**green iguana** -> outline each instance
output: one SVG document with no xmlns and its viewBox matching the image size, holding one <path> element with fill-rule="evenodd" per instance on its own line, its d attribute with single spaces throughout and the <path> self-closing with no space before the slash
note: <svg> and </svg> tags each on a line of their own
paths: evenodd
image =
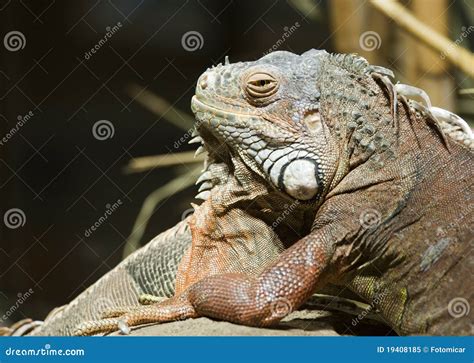
<svg viewBox="0 0 474 363">
<path fill-rule="evenodd" d="M 392 85 L 390 70 L 369 65 L 365 59 L 355 55 L 330 54 L 324 51 L 312 50 L 300 55 L 280 51 L 269 54 L 254 62 L 227 63 L 207 70 L 198 80 L 192 108 L 196 116 L 197 141 L 201 141 L 208 154 L 205 170 L 197 182 L 202 183 L 198 197 L 205 200 L 189 219 L 161 235 L 127 259 L 60 311 L 56 312 L 30 334 L 37 335 L 87 335 L 118 330 L 127 331 L 129 326 L 204 316 L 252 326 L 271 326 L 301 305 L 316 291 L 328 284 L 346 287 L 374 306 L 398 334 L 471 334 L 473 240 L 473 169 L 474 143 L 471 128 L 456 115 L 431 105 L 427 96 L 421 90 L 405 85 Z M 170 297 L 165 301 L 142 306 L 137 303 L 141 293 Z M 102 299 L 108 309 L 90 308 Z M 421 98 L 422 104 L 406 98 Z"/>
</svg>

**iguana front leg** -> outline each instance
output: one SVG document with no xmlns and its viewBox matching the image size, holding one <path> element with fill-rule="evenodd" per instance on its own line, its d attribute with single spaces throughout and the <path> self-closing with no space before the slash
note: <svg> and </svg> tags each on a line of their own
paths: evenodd
<svg viewBox="0 0 474 363">
<path fill-rule="evenodd" d="M 330 241 L 326 240 L 322 233 L 319 231 L 304 238 L 280 255 L 279 259 L 266 268 L 258 277 L 252 277 L 242 274 L 227 274 L 208 277 L 189 287 L 188 300 L 199 316 L 205 316 L 251 326 L 269 326 L 275 324 L 292 311 L 296 309 L 319 287 L 325 284 L 327 277 L 325 272 L 332 255 L 332 249 Z"/>
<path fill-rule="evenodd" d="M 201 316 L 205 316 L 251 326 L 269 326 L 278 322 L 285 316 L 298 307 L 320 286 L 326 282 L 325 271 L 332 254 L 332 245 L 321 229 L 304 238 L 280 255 L 278 259 L 257 276 L 253 277 L 242 273 L 229 273 L 206 277 L 191 286 L 180 295 L 157 305 L 145 306 L 127 313 L 120 317 L 82 324 L 76 331 L 76 335 L 87 335 L 118 330 L 121 321 L 130 326 L 148 323 L 159 323 Z"/>
<path fill-rule="evenodd" d="M 267 264 L 275 260 L 283 249 L 283 245 L 274 231 L 259 219 L 238 208 L 224 208 L 222 204 L 218 202 L 222 196 L 220 190 L 216 187 L 212 196 L 200 206 L 189 222 L 192 233 L 192 245 L 182 258 L 176 277 L 175 296 L 163 303 L 141 306 L 120 307 L 106 311 L 102 314 L 103 320 L 86 322 L 77 327 L 75 335 L 87 335 L 116 330 L 125 323 L 130 326 L 153 322 L 160 322 L 183 319 L 198 316 L 189 298 L 190 286 L 208 276 L 232 272 L 250 276 L 257 276 Z M 147 297 L 140 303 L 153 303 L 153 299 Z"/>
</svg>

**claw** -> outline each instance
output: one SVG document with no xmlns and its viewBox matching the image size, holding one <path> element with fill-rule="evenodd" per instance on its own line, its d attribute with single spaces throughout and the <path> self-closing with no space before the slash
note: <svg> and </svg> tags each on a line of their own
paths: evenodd
<svg viewBox="0 0 474 363">
<path fill-rule="evenodd" d="M 119 329 L 121 333 L 121 334 L 125 335 L 129 335 L 131 331 L 130 327 L 129 326 L 125 320 L 119 319 L 118 324 L 117 324 Z"/>
</svg>

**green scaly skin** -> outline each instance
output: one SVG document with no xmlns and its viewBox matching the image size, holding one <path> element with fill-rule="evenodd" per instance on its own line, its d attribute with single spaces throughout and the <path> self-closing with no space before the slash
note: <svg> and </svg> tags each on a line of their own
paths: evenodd
<svg viewBox="0 0 474 363">
<path fill-rule="evenodd" d="M 253 223 L 265 235 L 257 218 L 268 226 L 267 236 L 274 232 L 287 248 L 279 257 L 272 256 L 263 268 L 230 267 L 210 276 L 195 276 L 196 271 L 205 266 L 206 254 L 177 273 L 179 281 L 183 275 L 193 282 L 166 302 L 141 308 L 125 309 L 109 314 L 110 318 L 80 324 L 74 334 L 85 335 L 117 330 L 119 321 L 134 325 L 150 322 L 163 322 L 199 316 L 207 316 L 252 326 L 274 326 L 286 314 L 300 306 L 314 293 L 329 283 L 349 289 L 371 304 L 398 334 L 458 335 L 471 333 L 471 316 L 468 312 L 473 300 L 471 277 L 473 232 L 470 227 L 473 217 L 473 152 L 471 139 L 456 141 L 443 133 L 449 129 L 426 112 L 415 110 L 403 96 L 396 97 L 391 83 L 380 68 L 371 67 L 364 59 L 353 55 L 331 55 L 323 51 L 312 50 L 300 56 L 286 52 L 275 52 L 256 61 L 222 65 L 208 70 L 199 79 L 192 105 L 197 121 L 197 129 L 209 154 L 209 168 L 218 168 L 221 174 L 203 177 L 208 184 L 202 196 L 206 200 L 191 219 L 191 227 L 199 238 L 203 220 L 211 223 L 225 239 L 237 233 L 230 217 L 237 211 L 251 231 Z M 198 241 L 193 238 L 193 247 L 206 244 L 207 233 Z M 266 242 L 253 235 L 259 247 Z M 238 188 L 226 188 L 228 179 Z M 286 306 L 285 314 L 275 306 Z M 283 213 L 291 205 L 291 213 Z"/>
<path fill-rule="evenodd" d="M 316 291 L 331 282 L 348 288 L 371 303 L 398 334 L 469 334 L 471 330 L 469 307 L 473 301 L 471 284 L 465 282 L 471 277 L 473 233 L 469 226 L 473 218 L 472 188 L 473 162 L 472 140 L 458 142 L 446 137 L 440 124 L 430 112 L 418 111 L 402 96 L 397 96 L 385 70 L 370 66 L 363 58 L 352 55 L 331 55 L 323 51 L 312 50 L 300 56 L 286 52 L 275 52 L 254 62 L 220 65 L 206 71 L 199 79 L 192 105 L 197 121 L 197 128 L 213 162 L 225 164 L 238 181 L 252 189 L 253 197 L 245 201 L 245 188 L 239 195 L 240 205 L 233 205 L 225 200 L 229 193 L 220 183 L 209 183 L 210 190 L 203 195 L 205 201 L 192 218 L 193 246 L 203 246 L 208 242 L 199 221 L 205 220 L 223 232 L 224 239 L 233 232 L 232 225 L 223 218 L 214 220 L 217 208 L 223 216 L 238 207 L 253 217 L 257 215 L 272 229 L 277 214 L 263 211 L 298 201 L 295 208 L 284 223 L 289 228 L 275 229 L 279 239 L 292 245 L 255 275 L 237 270 L 198 278 L 178 294 L 164 303 L 126 313 L 119 318 L 130 325 L 206 316 L 252 326 L 267 326 L 275 324 L 286 314 L 300 306 Z M 117 329 L 119 320 L 111 318 L 80 325 L 76 333 L 82 335 Z M 309 231 L 300 225 L 293 231 L 304 234 L 295 240 L 286 235 L 297 219 L 295 215 L 313 218 Z M 187 272 L 193 274 L 205 265 L 205 252 L 197 265 L 187 264 Z M 285 314 L 274 306 L 287 306 Z M 254 189 L 249 180 L 264 187 Z"/>
<path fill-rule="evenodd" d="M 322 239 L 327 261 L 319 279 L 346 286 L 374 305 L 392 328 L 399 334 L 469 334 L 471 317 L 460 313 L 456 308 L 466 311 L 473 301 L 472 284 L 466 283 L 471 276 L 473 236 L 473 153 L 472 148 L 445 138 L 434 120 L 427 115 L 413 109 L 403 97 L 391 101 L 391 85 L 380 81 L 380 77 L 362 58 L 351 55 L 330 55 L 322 51 L 311 51 L 299 56 L 285 52 L 277 52 L 257 61 L 215 68 L 205 73 L 200 79 L 193 104 L 197 119 L 212 129 L 213 135 L 237 152 L 244 162 L 277 189 L 286 194 L 285 185 L 281 183 L 281 171 L 275 179 L 267 169 L 276 165 L 273 161 L 265 165 L 265 150 L 287 150 L 282 155 L 291 155 L 291 150 L 302 150 L 312 153 L 304 156 L 317 164 L 320 171 L 317 195 L 306 201 L 316 212 L 312 235 L 327 229 Z M 262 84 L 262 97 L 254 97 L 248 83 L 251 78 L 269 80 L 278 89 L 268 97 L 269 86 Z M 313 280 L 300 296 L 282 296 L 299 305 L 318 282 Z M 270 314 L 258 318 L 256 325 L 275 320 Z M 242 142 L 242 134 L 255 136 L 251 143 Z M 234 321 L 255 325 L 255 321 L 241 321 L 232 317 Z M 213 312 L 209 315 L 220 317 L 223 311 Z M 199 126 L 205 139 L 206 126 Z M 393 116 L 394 102 L 397 110 Z"/>
</svg>

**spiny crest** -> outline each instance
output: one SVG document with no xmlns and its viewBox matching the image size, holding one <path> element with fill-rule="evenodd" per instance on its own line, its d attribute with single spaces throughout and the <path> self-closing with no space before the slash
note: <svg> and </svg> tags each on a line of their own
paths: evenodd
<svg viewBox="0 0 474 363">
<path fill-rule="evenodd" d="M 349 72 L 361 75 L 370 75 L 376 73 L 390 77 L 394 79 L 394 74 L 391 70 L 384 67 L 369 64 L 367 60 L 361 56 L 354 53 L 349 54 L 331 54 L 331 60 L 333 64 L 335 64 Z"/>
<path fill-rule="evenodd" d="M 356 54 L 332 54 L 330 58 L 330 62 L 351 73 L 363 76 L 371 76 L 389 93 L 392 112 L 392 117 L 397 118 L 397 104 L 400 96 L 400 101 L 409 107 L 425 114 L 438 125 L 443 134 L 445 134 L 471 148 L 474 148 L 474 139 L 472 131 L 467 123 L 460 117 L 448 111 L 436 107 L 432 107 L 428 95 L 421 89 L 411 86 L 398 83 L 394 85 L 389 78 L 394 78 L 393 72 L 385 67 L 370 65 L 366 59 Z M 421 99 L 422 103 L 412 99 L 412 97 Z"/>
<path fill-rule="evenodd" d="M 363 75 L 367 75 L 373 72 L 370 65 L 366 59 L 354 53 L 349 54 L 331 54 L 330 61 L 334 64 L 348 71 L 348 72 Z"/>
</svg>

